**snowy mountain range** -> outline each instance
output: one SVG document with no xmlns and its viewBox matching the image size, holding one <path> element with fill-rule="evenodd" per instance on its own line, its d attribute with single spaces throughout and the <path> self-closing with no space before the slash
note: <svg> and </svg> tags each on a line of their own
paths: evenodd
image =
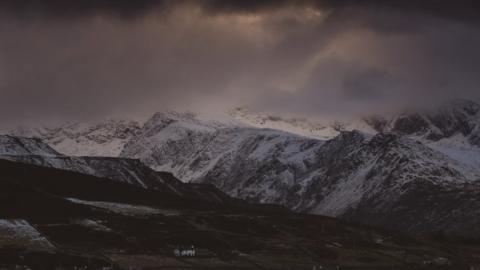
<svg viewBox="0 0 480 270">
<path fill-rule="evenodd" d="M 35 165 L 43 167 L 65 170 L 106 179 L 126 184 L 143 189 L 156 190 L 173 194 L 186 198 L 217 203 L 231 202 L 235 200 L 227 196 L 211 185 L 199 184 L 186 184 L 174 177 L 171 173 L 165 172 L 155 171 L 145 165 L 137 159 L 121 158 L 117 157 L 75 156 L 67 156 L 59 153 L 38 138 L 34 138 L 16 137 L 8 135 L 0 135 L 0 159 Z"/>
<path fill-rule="evenodd" d="M 282 204 L 297 211 L 335 216 L 359 222 L 415 232 L 439 230 L 455 233 L 480 233 L 478 228 L 480 199 L 480 154 L 478 128 L 480 117 L 480 105 L 470 101 L 453 101 L 434 110 L 422 112 L 410 112 L 390 117 L 373 116 L 348 122 L 334 121 L 315 121 L 278 117 L 266 114 L 255 114 L 243 109 L 236 109 L 229 112 L 233 119 L 222 121 L 204 119 L 191 113 L 157 113 L 142 125 L 126 121 L 89 125 L 76 125 L 39 132 L 35 134 L 60 152 L 70 155 L 118 155 L 124 160 L 138 159 L 155 171 L 167 171 L 186 182 L 212 184 L 231 196 L 255 202 Z M 81 169 L 94 167 L 93 158 L 49 157 L 40 162 L 32 159 L 30 163 L 48 163 L 55 167 L 76 167 L 82 162 Z M 144 177 L 136 178 L 129 173 L 128 181 L 136 182 Z M 142 168 L 140 164 L 131 168 Z M 97 167 L 94 174 L 102 170 Z M 120 177 L 116 174 L 112 178 Z"/>
<path fill-rule="evenodd" d="M 10 131 L 9 134 L 21 137 L 35 137 L 41 139 L 57 151 L 70 156 L 106 156 L 115 157 L 119 155 L 125 143 L 129 141 L 139 130 L 141 126 L 139 122 L 131 120 L 113 119 L 109 119 L 104 121 L 88 123 L 69 122 L 58 126 L 48 127 L 39 127 L 35 128 L 22 126 Z"/>
<path fill-rule="evenodd" d="M 454 158 L 449 151 L 441 152 L 412 136 L 408 136 L 392 131 L 369 134 L 359 131 L 342 131 L 332 139 L 324 141 L 278 130 L 204 121 L 188 115 L 174 114 L 158 114 L 148 121 L 137 137 L 125 146 L 120 156 L 138 158 L 154 169 L 170 171 L 183 180 L 189 182 L 210 183 L 232 196 L 256 202 L 281 204 L 297 211 L 335 216 L 358 222 L 417 232 L 429 230 L 433 227 L 438 230 L 460 233 L 464 231 L 479 233 L 473 222 L 478 222 L 478 198 L 480 171 L 469 163 Z M 463 222 L 451 224 L 451 212 L 459 213 L 457 218 Z M 454 136 L 445 139 L 456 140 Z"/>
</svg>

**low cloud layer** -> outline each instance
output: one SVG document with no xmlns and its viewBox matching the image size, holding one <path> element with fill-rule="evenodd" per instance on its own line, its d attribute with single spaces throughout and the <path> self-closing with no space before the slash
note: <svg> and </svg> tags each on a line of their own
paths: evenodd
<svg viewBox="0 0 480 270">
<path fill-rule="evenodd" d="M 0 116 L 5 124 L 42 121 L 99 118 L 115 115 L 145 116 L 156 111 L 171 109 L 216 112 L 235 106 L 248 106 L 252 108 L 290 114 L 319 115 L 326 113 L 352 114 L 381 111 L 412 105 L 419 105 L 454 98 L 467 98 L 480 101 L 480 76 L 480 24 L 477 18 L 478 4 L 472 1 L 426 1 L 421 4 L 406 4 L 386 4 L 382 1 L 90 1 L 1 1 L 0 6 L 0 74 Z"/>
</svg>

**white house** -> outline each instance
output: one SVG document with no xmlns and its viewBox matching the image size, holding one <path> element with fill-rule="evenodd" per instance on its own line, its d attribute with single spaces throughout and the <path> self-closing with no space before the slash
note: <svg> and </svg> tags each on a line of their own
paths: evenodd
<svg viewBox="0 0 480 270">
<path fill-rule="evenodd" d="M 193 245 L 189 247 L 183 247 L 183 246 L 175 248 L 174 251 L 174 255 L 177 257 L 192 257 L 196 256 L 196 251 L 194 246 Z"/>
</svg>

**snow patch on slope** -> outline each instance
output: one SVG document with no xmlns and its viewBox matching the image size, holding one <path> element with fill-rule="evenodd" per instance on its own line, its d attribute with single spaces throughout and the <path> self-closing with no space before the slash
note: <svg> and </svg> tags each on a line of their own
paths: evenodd
<svg viewBox="0 0 480 270">
<path fill-rule="evenodd" d="M 425 144 L 433 149 L 442 153 L 453 159 L 466 166 L 470 169 L 476 169 L 480 168 L 480 148 L 469 143 L 466 137 L 458 133 L 455 137 L 442 139 L 436 142 L 425 142 Z"/>
<path fill-rule="evenodd" d="M 126 204 L 122 203 L 109 202 L 99 201 L 90 201 L 82 200 L 74 198 L 66 198 L 68 201 L 79 204 L 91 206 L 99 208 L 113 212 L 119 214 L 131 216 L 144 216 L 160 214 L 163 212 L 158 209 L 146 206 Z"/>
<path fill-rule="evenodd" d="M 0 135 L 0 155 L 15 155 L 19 156 L 24 155 L 31 155 L 54 156 L 59 156 L 60 154 L 39 139 L 28 138 L 11 136 L 9 135 Z"/>
<path fill-rule="evenodd" d="M 369 188 L 365 184 L 366 177 L 372 168 L 374 164 L 370 164 L 357 170 L 353 175 L 346 179 L 341 180 L 335 187 L 315 208 L 312 212 L 317 213 L 321 213 L 328 216 L 338 216 L 345 212 L 346 209 L 351 208 L 355 208 L 356 206 L 369 191 Z"/>
<path fill-rule="evenodd" d="M 19 219 L 0 219 L 0 246 L 15 246 L 22 247 L 27 246 L 29 250 L 42 251 L 51 251 L 55 249 L 55 247 L 31 225 L 25 220 Z"/>
</svg>

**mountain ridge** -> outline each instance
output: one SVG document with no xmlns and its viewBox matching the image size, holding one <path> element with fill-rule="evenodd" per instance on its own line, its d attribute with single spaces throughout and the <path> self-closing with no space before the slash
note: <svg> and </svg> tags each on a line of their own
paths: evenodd
<svg viewBox="0 0 480 270">
<path fill-rule="evenodd" d="M 114 119 L 108 119 L 104 121 L 84 123 L 76 122 L 69 122 L 53 127 L 41 127 L 33 128 L 20 126 L 8 132 L 11 135 L 25 137 L 33 137 L 41 139 L 57 151 L 70 156 L 118 156 L 125 143 L 133 137 L 140 128 L 140 123 L 132 120 Z"/>
<path fill-rule="evenodd" d="M 429 133 L 440 130 L 439 124 L 424 125 L 407 119 L 427 118 L 427 112 L 416 112 L 389 119 L 371 118 L 362 119 L 372 128 L 381 132 L 346 130 L 339 125 L 336 130 L 338 134 L 326 140 L 322 140 L 285 131 L 270 128 L 268 123 L 259 128 L 249 124 L 236 121 L 215 121 L 201 118 L 192 113 L 157 113 L 142 126 L 123 147 L 120 157 L 138 159 L 155 170 L 167 171 L 186 182 L 211 184 L 233 197 L 245 199 L 252 202 L 281 204 L 297 211 L 336 216 L 358 222 L 417 232 L 432 230 L 443 230 L 455 233 L 463 233 L 457 221 L 434 222 L 449 215 L 449 211 L 463 211 L 462 221 L 467 227 L 477 220 L 467 217 L 475 216 L 476 210 L 463 204 L 462 196 L 476 205 L 475 194 L 479 177 L 480 152 L 469 138 L 473 136 L 479 116 L 478 105 L 472 102 L 456 101 L 439 108 L 437 113 L 429 114 L 442 116 L 433 119 L 442 119 L 448 123 L 443 126 L 443 137 L 433 140 Z M 458 205 L 458 210 L 447 207 L 430 209 L 424 205 L 431 198 L 436 198 L 430 202 L 437 206 L 450 199 Z M 400 216 L 414 216 L 410 224 L 402 222 Z M 408 204 L 405 198 L 417 198 L 417 204 Z M 437 191 L 439 195 L 433 194 L 424 186 Z M 461 148 L 460 142 L 464 143 L 465 148 Z M 386 208 L 394 210 L 385 213 Z M 283 122 L 277 118 L 273 122 Z M 419 226 L 422 222 L 428 225 Z"/>
</svg>

